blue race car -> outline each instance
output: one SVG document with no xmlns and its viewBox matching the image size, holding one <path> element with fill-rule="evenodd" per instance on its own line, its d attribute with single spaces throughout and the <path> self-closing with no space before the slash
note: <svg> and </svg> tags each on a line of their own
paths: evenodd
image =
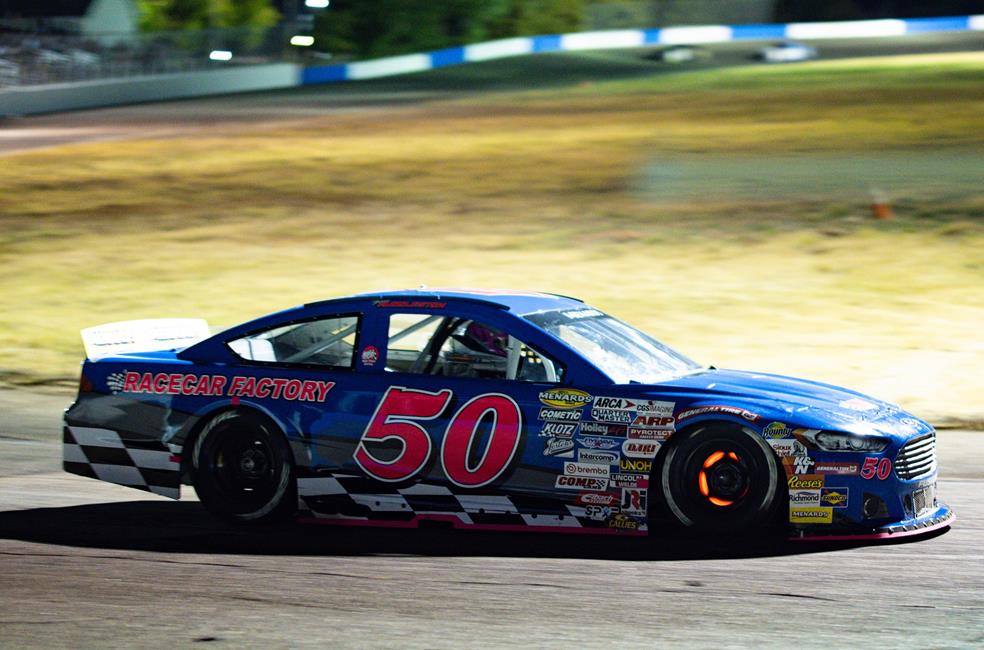
<svg viewBox="0 0 984 650">
<path fill-rule="evenodd" d="M 547 294 L 497 291 L 419 290 L 360 295 L 308 304 L 260 318 L 209 337 L 206 323 L 192 320 L 133 321 L 83 330 L 87 353 L 78 398 L 64 416 L 64 470 L 178 499 L 181 483 L 192 484 L 206 509 L 234 522 L 262 522 L 294 516 L 313 522 L 404 527 L 436 522 L 467 528 L 620 534 L 657 534 L 673 524 L 712 535 L 743 533 L 782 523 L 794 538 L 882 537 L 925 532 L 950 525 L 954 515 L 936 496 L 935 432 L 929 424 L 888 404 L 842 388 L 786 377 L 704 367 L 615 318 L 572 298 Z"/>
</svg>

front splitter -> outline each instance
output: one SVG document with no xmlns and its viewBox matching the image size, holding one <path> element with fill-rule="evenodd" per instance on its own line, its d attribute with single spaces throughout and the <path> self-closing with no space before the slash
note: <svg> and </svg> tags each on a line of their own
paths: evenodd
<svg viewBox="0 0 984 650">
<path fill-rule="evenodd" d="M 790 541 L 856 541 L 892 539 L 923 535 L 949 527 L 957 519 L 950 507 L 943 504 L 932 515 L 913 522 L 893 524 L 870 531 L 853 533 L 849 532 L 834 532 L 827 534 L 808 534 L 790 536 Z"/>
</svg>

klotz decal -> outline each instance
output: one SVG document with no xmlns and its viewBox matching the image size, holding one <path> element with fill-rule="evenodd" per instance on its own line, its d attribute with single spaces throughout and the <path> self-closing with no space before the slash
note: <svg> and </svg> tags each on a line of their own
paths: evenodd
<svg viewBox="0 0 984 650">
<path fill-rule="evenodd" d="M 548 421 L 544 423 L 541 429 L 540 436 L 562 437 L 567 438 L 572 438 L 577 429 L 577 424 L 573 423 L 553 422 Z"/>
<path fill-rule="evenodd" d="M 361 362 L 363 366 L 373 367 L 379 359 L 379 349 L 372 345 L 367 345 L 363 350 L 361 354 Z"/>
</svg>

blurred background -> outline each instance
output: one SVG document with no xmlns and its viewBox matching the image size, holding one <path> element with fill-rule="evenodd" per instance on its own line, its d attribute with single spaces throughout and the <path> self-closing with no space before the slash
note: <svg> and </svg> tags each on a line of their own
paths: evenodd
<svg viewBox="0 0 984 650">
<path fill-rule="evenodd" d="M 980 368 L 984 365 L 984 15 L 984 2 L 961 0 L 447 0 L 96 0 L 0 1 L 0 339 L 0 382 L 69 390 L 77 379 L 81 328 L 115 320 L 200 315 L 219 328 L 302 302 L 363 291 L 432 285 L 530 289 L 575 295 L 628 321 L 704 363 L 810 377 L 867 391 L 941 422 L 974 424 L 982 415 Z"/>
</svg>

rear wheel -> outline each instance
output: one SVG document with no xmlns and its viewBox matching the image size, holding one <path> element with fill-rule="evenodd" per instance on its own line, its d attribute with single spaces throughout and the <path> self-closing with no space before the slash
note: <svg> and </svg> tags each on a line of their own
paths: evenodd
<svg viewBox="0 0 984 650">
<path fill-rule="evenodd" d="M 284 519 L 296 510 L 296 488 L 289 448 L 283 435 L 264 418 L 252 414 L 229 411 L 218 416 L 208 423 L 196 440 L 193 456 L 193 481 L 195 489 L 204 506 L 214 514 L 229 521 L 248 523 L 267 522 Z"/>
<path fill-rule="evenodd" d="M 709 533 L 748 533 L 768 523 L 777 505 L 779 466 L 772 449 L 753 431 L 734 425 L 719 423 L 698 428 L 686 434 L 669 449 L 662 465 L 660 480 L 665 503 L 678 522 L 687 528 Z"/>
</svg>

